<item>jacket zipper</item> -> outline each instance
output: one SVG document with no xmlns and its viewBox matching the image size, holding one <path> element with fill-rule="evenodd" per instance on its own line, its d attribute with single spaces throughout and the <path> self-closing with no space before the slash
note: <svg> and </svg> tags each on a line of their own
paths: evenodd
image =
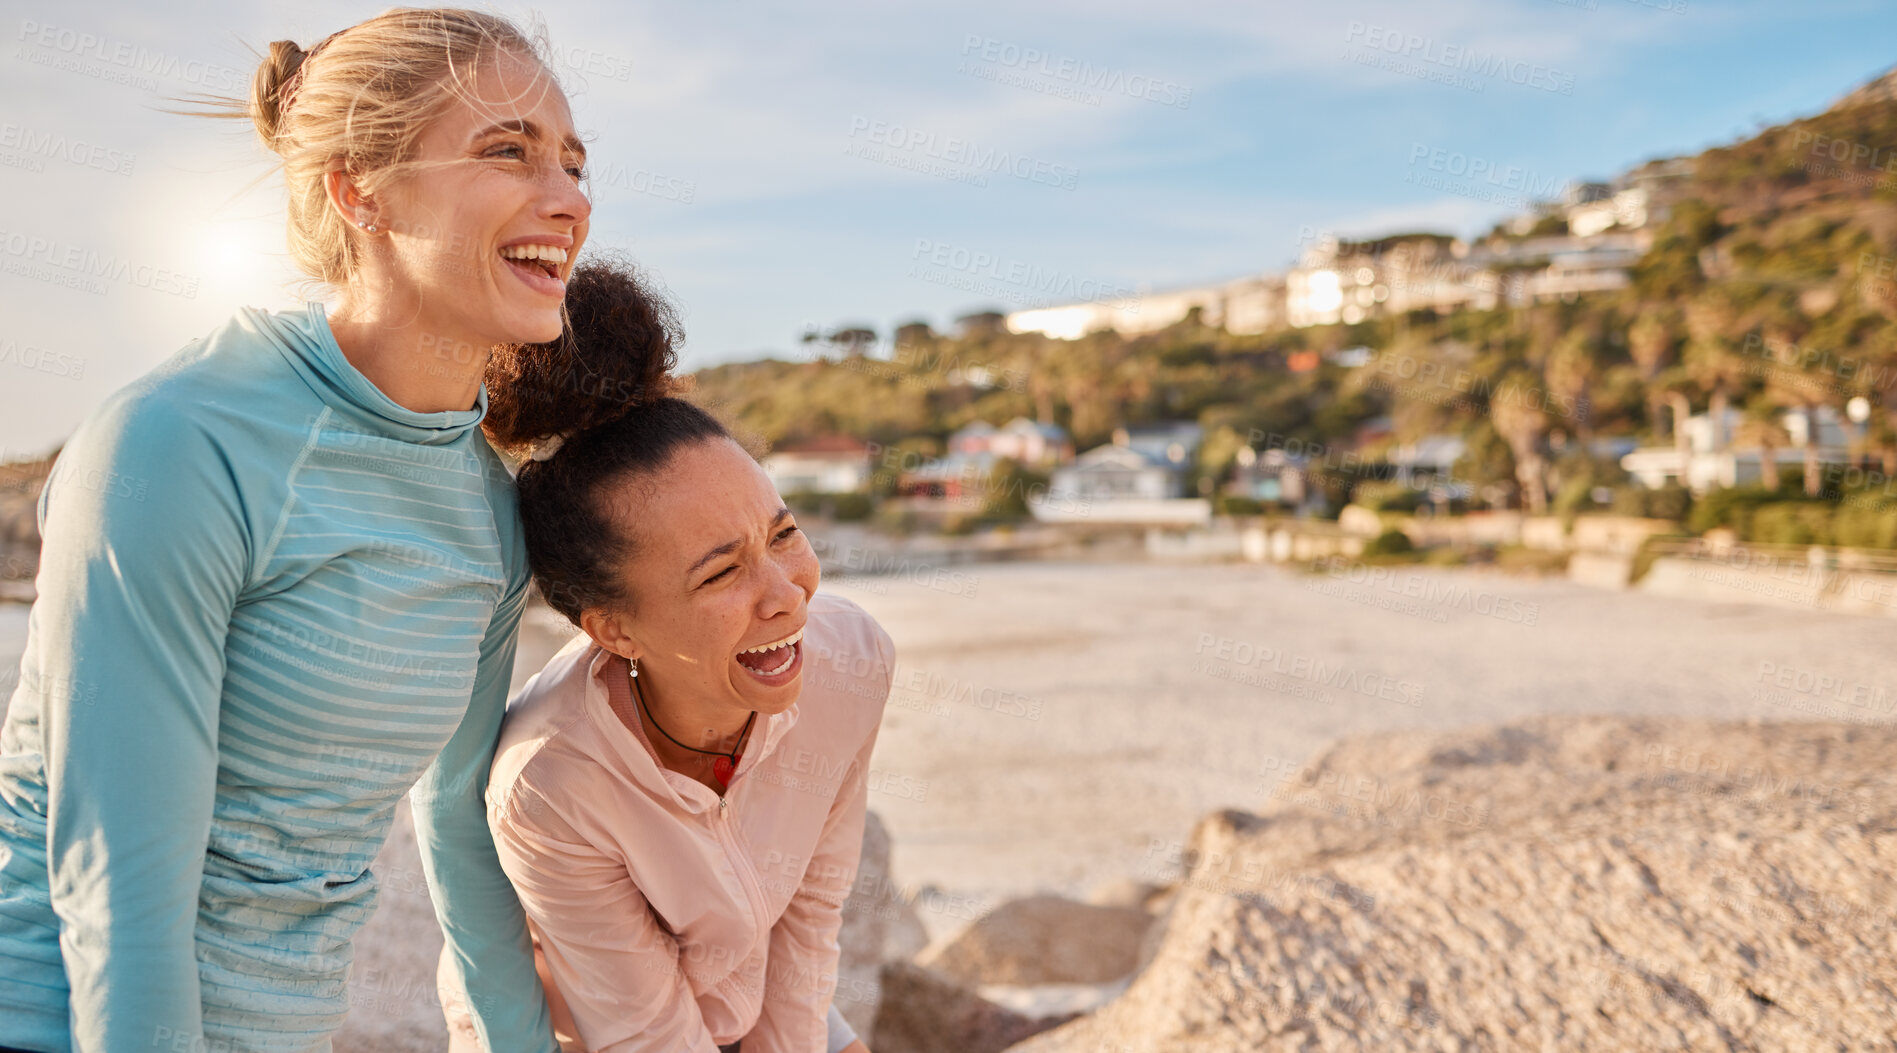
<svg viewBox="0 0 1897 1053">
<path fill-rule="evenodd" d="M 720 794 L 719 799 L 719 834 L 752 908 L 754 917 L 764 931 L 768 931 L 769 925 L 763 925 L 765 910 L 761 892 L 757 886 L 748 854 L 738 846 L 736 831 L 732 829 L 728 809 L 727 795 Z"/>
</svg>

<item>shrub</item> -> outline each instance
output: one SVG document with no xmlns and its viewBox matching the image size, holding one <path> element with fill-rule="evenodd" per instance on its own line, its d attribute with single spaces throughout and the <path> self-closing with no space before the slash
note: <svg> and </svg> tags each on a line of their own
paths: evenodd
<svg viewBox="0 0 1897 1053">
<path fill-rule="evenodd" d="M 1663 487 L 1654 489 L 1632 484 L 1617 487 L 1610 502 L 1611 511 L 1617 515 L 1671 520 L 1677 522 L 1686 519 L 1693 509 L 1693 499 L 1690 491 L 1676 483 L 1669 483 Z"/>
<path fill-rule="evenodd" d="M 874 505 L 869 495 L 862 493 L 844 493 L 835 496 L 833 502 L 833 517 L 840 521 L 860 521 L 868 519 L 874 510 Z"/>
<path fill-rule="evenodd" d="M 1400 530 L 1391 529 L 1383 532 L 1365 544 L 1362 555 L 1366 557 L 1403 554 L 1414 551 L 1415 547 L 1410 538 Z"/>
<path fill-rule="evenodd" d="M 1830 504 L 1799 501 L 1783 501 L 1759 505 L 1754 512 L 1744 535 L 1745 540 L 1768 544 L 1827 545 L 1832 543 L 1834 509 Z"/>
<path fill-rule="evenodd" d="M 1351 502 L 1374 511 L 1413 512 L 1428 501 L 1428 492 L 1397 481 L 1367 481 L 1358 483 L 1353 489 Z"/>
<path fill-rule="evenodd" d="M 786 506 L 799 515 L 804 516 L 816 516 L 821 514 L 823 509 L 823 495 L 809 491 L 794 491 L 783 496 Z"/>
</svg>

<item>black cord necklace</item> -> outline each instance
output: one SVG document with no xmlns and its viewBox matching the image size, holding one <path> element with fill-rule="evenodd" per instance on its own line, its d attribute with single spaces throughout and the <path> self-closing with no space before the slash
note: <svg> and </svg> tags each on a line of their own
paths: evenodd
<svg viewBox="0 0 1897 1053">
<path fill-rule="evenodd" d="M 636 675 L 629 662 L 629 682 L 635 699 L 646 718 L 662 735 L 680 748 L 717 757 L 713 764 L 713 775 L 722 788 L 727 786 L 756 715 L 756 710 L 750 713 L 733 750 L 728 753 L 688 746 L 669 734 L 652 716 L 637 686 Z"/>
</svg>

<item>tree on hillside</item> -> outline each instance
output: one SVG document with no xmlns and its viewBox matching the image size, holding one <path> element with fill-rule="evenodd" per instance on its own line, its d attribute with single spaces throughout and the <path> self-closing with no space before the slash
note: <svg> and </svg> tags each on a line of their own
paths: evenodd
<svg viewBox="0 0 1897 1053">
<path fill-rule="evenodd" d="M 1540 389 L 1539 377 L 1524 369 L 1510 372 L 1491 397 L 1489 411 L 1495 431 L 1508 445 L 1514 460 L 1516 477 L 1526 511 L 1532 515 L 1546 515 L 1548 458 L 1547 439 L 1551 424 L 1550 416 L 1538 401 L 1527 396 L 1526 392 Z"/>
<path fill-rule="evenodd" d="M 1735 436 L 1735 442 L 1741 445 L 1757 445 L 1761 451 L 1761 483 L 1769 492 L 1778 490 L 1781 480 L 1775 453 L 1789 441 L 1789 437 L 1779 420 L 1780 408 L 1774 400 L 1761 393 L 1747 402 Z"/>
<path fill-rule="evenodd" d="M 1674 361 L 1678 339 L 1678 322 L 1670 310 L 1643 305 L 1628 332 L 1628 351 L 1638 369 L 1638 373 L 1647 395 L 1647 410 L 1649 426 L 1656 438 L 1664 434 L 1660 430 L 1660 407 L 1666 399 L 1666 392 L 1656 381 L 1662 371 Z"/>
</svg>

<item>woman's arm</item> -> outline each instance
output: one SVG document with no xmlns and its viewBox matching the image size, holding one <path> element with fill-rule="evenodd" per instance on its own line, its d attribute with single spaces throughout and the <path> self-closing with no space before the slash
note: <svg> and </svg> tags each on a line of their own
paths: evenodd
<svg viewBox="0 0 1897 1053">
<path fill-rule="evenodd" d="M 826 1047 L 828 1009 L 836 988 L 842 908 L 849 895 L 859 861 L 866 810 L 868 761 L 876 738 L 873 731 L 847 770 L 842 787 L 834 799 L 818 845 L 789 904 L 771 930 L 763 1005 L 756 1026 L 743 1038 L 744 1053 L 823 1053 Z"/>
<path fill-rule="evenodd" d="M 185 408 L 150 397 L 114 402 L 83 427 L 62 451 L 40 499 L 41 563 L 23 686 L 39 698 L 48 799 L 47 871 L 69 988 L 73 1048 L 100 1051 L 148 1050 L 173 1043 L 202 1047 L 202 1010 L 195 933 L 218 768 L 217 742 L 229 622 L 253 558 L 241 495 L 225 454 Z"/>
<path fill-rule="evenodd" d="M 506 799 L 496 802 L 489 818 L 502 865 L 540 935 L 540 947 L 554 988 L 558 991 L 585 1048 L 600 1053 L 716 1053 L 717 1047 L 701 1015 L 675 940 L 660 927 L 624 865 L 587 842 L 534 789 L 517 783 Z"/>
<path fill-rule="evenodd" d="M 502 868 L 487 821 L 485 797 L 489 769 L 506 704 L 516 649 L 518 625 L 525 607 L 526 583 L 524 578 L 498 607 L 484 638 L 468 710 L 456 732 L 410 793 L 421 861 L 448 952 L 444 972 L 460 986 L 453 994 L 471 1007 L 474 1027 L 487 1050 L 553 1053 L 558 1049 L 519 899 Z"/>
<path fill-rule="evenodd" d="M 880 729 L 878 721 L 858 750 L 833 801 L 816 849 L 789 904 L 771 931 L 765 992 L 759 1020 L 744 1040 L 745 1053 L 822 1053 L 826 1050 L 827 1018 L 837 983 L 842 908 L 850 893 L 859 864 L 867 804 L 867 779 L 872 752 Z M 880 660 L 881 694 L 876 697 L 879 716 L 893 675 L 894 646 L 887 634 L 878 626 L 873 629 Z"/>
</svg>

